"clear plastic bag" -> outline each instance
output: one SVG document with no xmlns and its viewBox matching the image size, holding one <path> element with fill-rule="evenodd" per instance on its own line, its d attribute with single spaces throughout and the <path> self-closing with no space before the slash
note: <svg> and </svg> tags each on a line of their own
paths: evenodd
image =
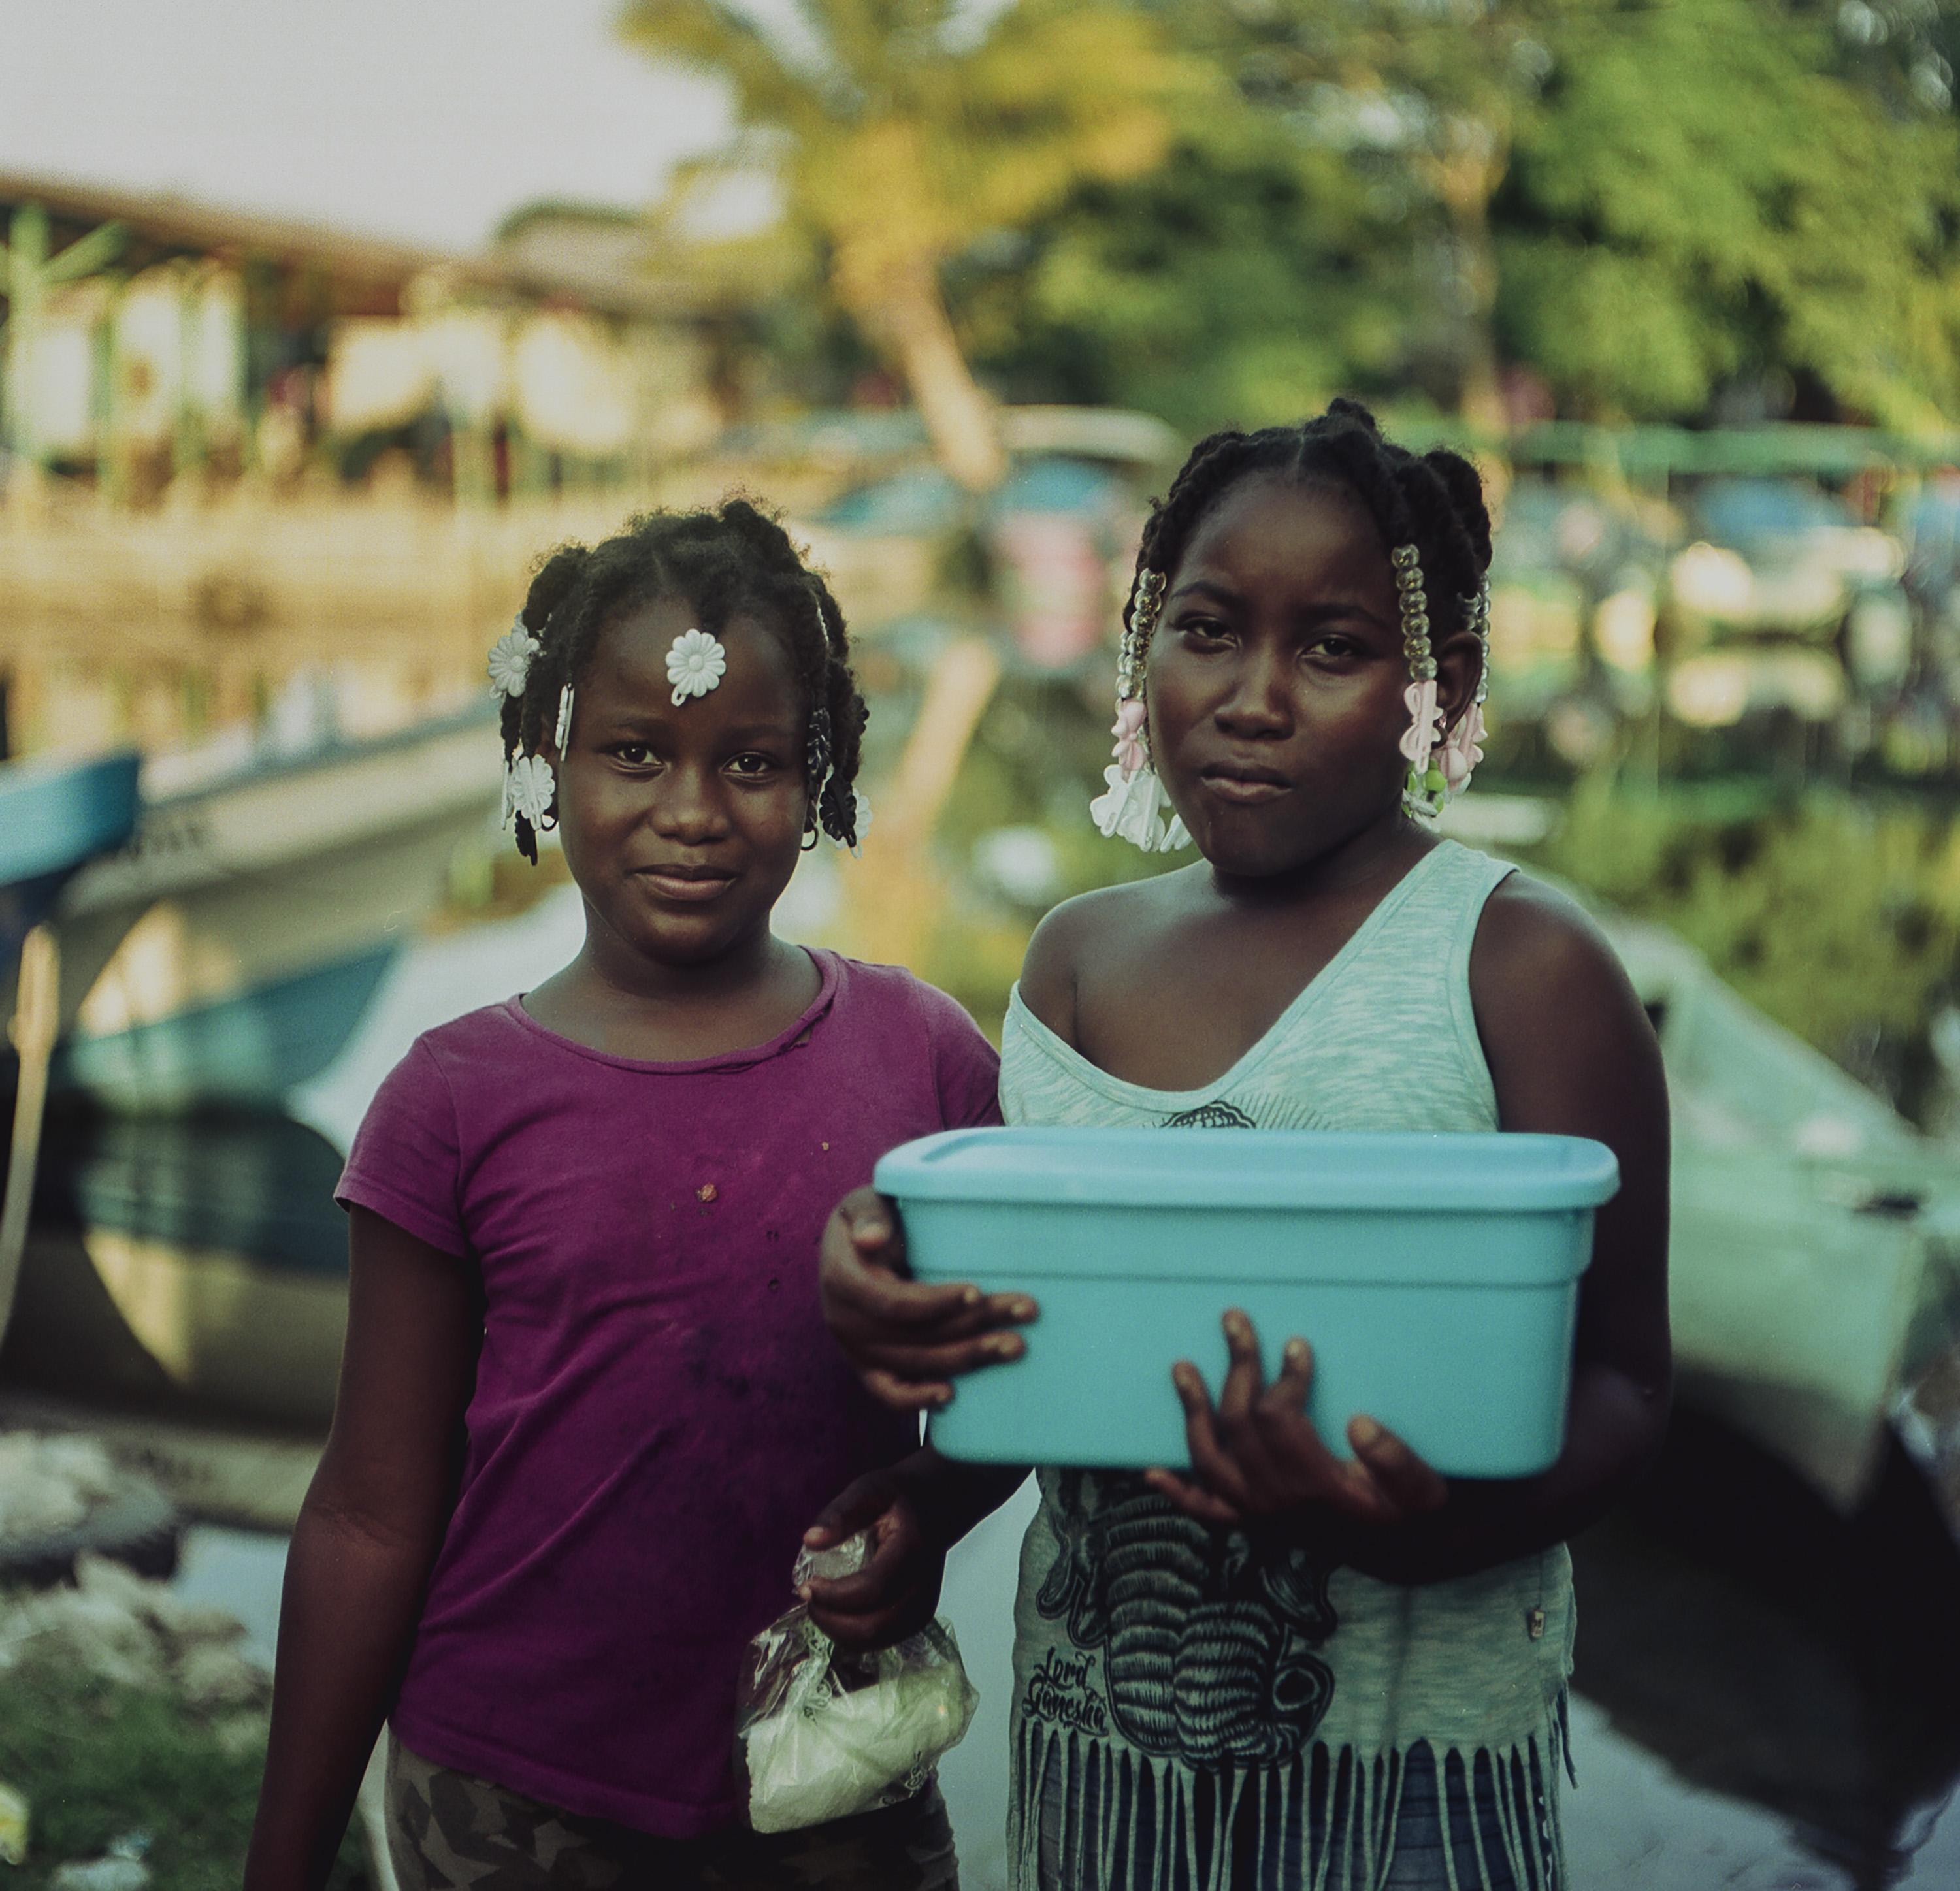
<svg viewBox="0 0 1960 1891">
<path fill-rule="evenodd" d="M 864 1654 L 840 1651 L 799 1603 L 753 1638 L 738 1709 L 737 1742 L 749 1785 L 749 1824 L 759 1832 L 796 1829 L 899 1803 L 924 1786 L 940 1758 L 964 1737 L 978 1701 L 944 1618 L 892 1647 Z M 838 1578 L 862 1568 L 868 1546 L 862 1533 L 828 1552 L 800 1553 L 791 1578 L 793 1589 L 812 1576 Z"/>
</svg>

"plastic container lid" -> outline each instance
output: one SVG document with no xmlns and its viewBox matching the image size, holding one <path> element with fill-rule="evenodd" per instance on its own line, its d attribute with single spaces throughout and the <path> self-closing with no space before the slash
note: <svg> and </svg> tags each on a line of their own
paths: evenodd
<svg viewBox="0 0 1960 1891">
<path fill-rule="evenodd" d="M 1432 1212 L 1462 1210 L 1567 1210 L 1595 1208 L 1612 1197 L 1619 1184 L 1617 1158 L 1606 1146 L 1587 1139 L 1529 1133 L 1419 1134 L 1188 1128 L 1042 1127 L 953 1130 L 921 1139 L 890 1152 L 877 1163 L 873 1183 L 880 1192 L 903 1200 L 1188 1208 L 1373 1210 Z"/>
</svg>

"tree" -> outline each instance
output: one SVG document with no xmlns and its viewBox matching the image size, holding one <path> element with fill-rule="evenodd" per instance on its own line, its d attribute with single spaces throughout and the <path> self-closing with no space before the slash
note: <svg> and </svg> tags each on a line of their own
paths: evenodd
<svg viewBox="0 0 1960 1891">
<path fill-rule="evenodd" d="M 1807 375 L 1842 403 L 1895 427 L 1941 427 L 1960 413 L 1960 131 L 1950 107 L 1950 68 L 1930 43 L 1901 63 L 1879 61 L 1856 22 L 1881 16 L 1856 2 L 1824 17 L 1779 0 L 1694 0 L 1691 5 L 1625 5 L 1561 37 L 1541 108 L 1519 131 L 1510 180 L 1498 204 L 1499 332 L 1514 354 L 1539 366 L 1568 408 L 1608 418 L 1697 416 L 1723 380 L 1748 372 Z M 1922 24 L 1940 25 L 1940 9 L 1926 6 Z"/>
<path fill-rule="evenodd" d="M 1504 424 L 1492 321 L 1499 284 L 1491 209 L 1508 170 L 1513 142 L 1554 62 L 1548 43 L 1567 17 L 1604 11 L 1612 0 L 1266 0 L 1228 8 L 1179 0 L 1187 34 L 1211 37 L 1217 57 L 1230 61 L 1247 103 L 1277 116 L 1302 146 L 1336 155 L 1378 192 L 1406 199 L 1402 243 L 1424 264 L 1424 293 L 1405 311 L 1402 339 L 1411 354 L 1437 358 L 1450 402 L 1472 424 L 1495 431 Z"/>
<path fill-rule="evenodd" d="M 958 278 L 965 326 L 975 353 L 998 378 L 1033 397 L 1141 407 L 1195 436 L 1224 423 L 1255 425 L 1294 418 L 1335 392 L 1387 383 L 1402 371 L 1409 307 L 1418 300 L 1403 193 L 1381 190 L 1329 151 L 1296 139 L 1278 116 L 1243 106 L 1191 115 L 1163 166 L 1133 183 L 1088 186 L 1029 231 L 1017 253 L 992 265 L 966 265 Z"/>
<path fill-rule="evenodd" d="M 772 171 L 786 210 L 826 246 L 830 284 L 840 304 L 905 378 L 946 469 L 974 491 L 996 485 L 1005 466 L 991 403 L 972 377 L 950 314 L 940 275 L 947 263 L 993 232 L 1017 228 L 1051 209 L 1084 180 L 1135 178 L 1160 163 L 1168 143 L 1171 108 L 1209 87 L 1201 65 L 1173 51 L 1157 22 L 1122 5 L 1013 0 L 979 23 L 959 0 L 797 0 L 794 31 L 773 31 L 742 8 L 720 0 L 629 0 L 622 27 L 631 43 L 724 82 L 743 137 L 730 163 Z"/>
</svg>

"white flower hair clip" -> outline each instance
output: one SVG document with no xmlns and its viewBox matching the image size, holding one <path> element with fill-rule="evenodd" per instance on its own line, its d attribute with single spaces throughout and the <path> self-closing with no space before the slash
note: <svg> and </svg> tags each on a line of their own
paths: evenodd
<svg viewBox="0 0 1960 1891">
<path fill-rule="evenodd" d="M 490 680 L 499 691 L 508 696 L 520 696 L 526 687 L 531 664 L 542 648 L 539 640 L 527 630 L 520 616 L 492 647 L 488 654 L 488 669 Z"/>
<path fill-rule="evenodd" d="M 508 764 L 504 790 L 504 822 L 510 826 L 517 815 L 522 815 L 534 831 L 543 831 L 555 823 L 549 815 L 555 796 L 555 780 L 551 766 L 544 758 L 533 754 L 514 756 Z"/>
<path fill-rule="evenodd" d="M 718 687 L 727 669 L 725 649 L 715 637 L 698 628 L 690 628 L 677 637 L 667 655 L 667 674 L 673 688 L 672 704 L 679 707 L 689 697 L 703 696 Z"/>
</svg>

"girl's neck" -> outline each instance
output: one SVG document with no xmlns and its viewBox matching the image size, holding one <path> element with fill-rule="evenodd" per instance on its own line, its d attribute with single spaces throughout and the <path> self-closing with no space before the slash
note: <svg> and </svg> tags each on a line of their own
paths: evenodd
<svg viewBox="0 0 1960 1891">
<path fill-rule="evenodd" d="M 1256 876 L 1233 876 L 1212 866 L 1209 875 L 1214 891 L 1228 903 L 1244 907 L 1270 908 L 1352 891 L 1385 876 L 1398 877 L 1436 843 L 1398 807 L 1340 844 L 1297 866 L 1280 873 Z"/>
<path fill-rule="evenodd" d="M 754 1047 L 778 1035 L 806 1010 L 821 987 L 821 975 L 809 954 L 763 929 L 710 959 L 692 963 L 656 960 L 632 950 L 589 913 L 586 943 L 571 964 L 525 996 L 528 1014 L 552 1031 L 610 1054 L 654 1061 L 683 1061 Z"/>
</svg>

